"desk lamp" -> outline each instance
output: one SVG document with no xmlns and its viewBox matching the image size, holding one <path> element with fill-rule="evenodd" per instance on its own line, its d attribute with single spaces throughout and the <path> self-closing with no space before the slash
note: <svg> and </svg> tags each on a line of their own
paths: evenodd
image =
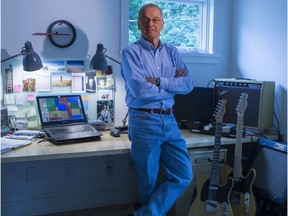
<svg viewBox="0 0 288 216">
<path fill-rule="evenodd" d="M 107 62 L 106 58 L 107 58 L 121 65 L 121 63 L 115 59 L 106 55 L 105 53 L 107 49 L 105 48 L 103 44 L 99 43 L 98 45 L 97 43 L 97 48 L 96 53 L 92 58 L 91 62 L 90 63 L 90 67 L 91 69 L 100 70 L 107 70 Z"/>
<path fill-rule="evenodd" d="M 23 70 L 26 71 L 35 71 L 41 69 L 43 66 L 42 62 L 38 54 L 34 52 L 33 48 L 32 47 L 32 43 L 28 41 L 25 43 L 25 47 L 22 47 L 22 49 L 21 53 L 18 54 L 5 59 L 1 60 L 1 63 L 17 57 L 23 55 Z"/>
<path fill-rule="evenodd" d="M 121 62 L 120 62 L 113 58 L 106 55 L 105 53 L 107 49 L 106 49 L 102 43 L 98 43 L 100 44 L 97 44 L 97 48 L 96 53 L 93 57 L 90 63 L 90 68 L 97 70 L 107 70 L 107 62 L 106 58 L 107 58 L 121 65 Z M 119 126 L 115 127 L 116 129 L 121 131 L 126 130 L 127 130 L 126 121 L 127 123 L 128 111 L 124 119 L 122 120 L 123 126 Z"/>
</svg>

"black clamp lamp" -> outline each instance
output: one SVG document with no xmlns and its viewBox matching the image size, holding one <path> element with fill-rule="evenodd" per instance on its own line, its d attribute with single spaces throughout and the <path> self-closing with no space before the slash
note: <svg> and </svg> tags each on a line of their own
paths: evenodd
<svg viewBox="0 0 288 216">
<path fill-rule="evenodd" d="M 42 62 L 38 54 L 34 52 L 33 48 L 32 47 L 32 43 L 28 41 L 25 43 L 25 47 L 22 47 L 22 51 L 18 54 L 7 58 L 0 61 L 2 63 L 17 57 L 23 55 L 23 63 L 22 61 L 24 71 L 35 71 L 41 69 L 43 66 Z M 13 130 L 16 130 L 17 129 L 16 124 L 14 117 L 11 117 L 10 120 L 12 126 Z M 5 128 L 6 132 L 4 133 L 8 133 L 10 131 L 10 127 L 4 128 L 1 127 L 1 130 L 4 130 Z M 7 112 L 7 108 L 3 108 L 3 110 Z M 1 106 L 2 104 L 3 100 L 2 102 L 1 100 Z M 2 114 L 2 110 L 1 108 L 1 112 Z M 6 116 L 8 117 L 8 113 Z"/>
<path fill-rule="evenodd" d="M 35 71 L 41 69 L 43 66 L 42 62 L 38 54 L 34 52 L 33 48 L 32 47 L 32 43 L 28 41 L 25 43 L 25 47 L 23 47 L 21 53 L 18 54 L 5 59 L 1 60 L 1 63 L 17 57 L 23 55 L 23 70 L 26 71 Z"/>
<path fill-rule="evenodd" d="M 121 65 L 121 62 L 120 62 L 113 58 L 106 55 L 105 53 L 107 49 L 105 48 L 103 44 L 99 43 L 98 45 L 97 43 L 97 49 L 95 54 L 92 58 L 91 62 L 90 63 L 90 67 L 91 69 L 100 70 L 107 70 L 107 62 L 106 58 L 107 58 Z"/>
</svg>

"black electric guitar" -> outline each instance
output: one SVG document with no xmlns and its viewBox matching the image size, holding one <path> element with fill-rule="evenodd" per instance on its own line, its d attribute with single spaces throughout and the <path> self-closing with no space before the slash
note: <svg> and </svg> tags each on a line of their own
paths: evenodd
<svg viewBox="0 0 288 216">
<path fill-rule="evenodd" d="M 230 194 L 230 203 L 233 210 L 234 216 L 254 216 L 256 212 L 256 206 L 255 199 L 252 188 L 253 183 L 256 177 L 256 170 L 254 169 L 249 170 L 247 176 L 243 177 L 242 172 L 241 160 L 242 156 L 242 147 L 243 125 L 244 113 L 247 106 L 247 102 L 248 94 L 246 93 L 242 93 L 239 99 L 238 104 L 236 109 L 237 111 L 237 127 L 235 148 L 234 169 L 233 171 L 230 167 L 230 170 L 226 171 L 222 170 L 228 167 L 223 167 L 221 171 L 221 178 L 223 177 L 227 179 L 229 175 L 233 175 L 234 185 L 232 190 Z M 226 176 L 222 176 L 222 173 L 226 173 Z"/>
<path fill-rule="evenodd" d="M 233 212 L 229 202 L 229 195 L 231 190 L 233 186 L 233 180 L 230 176 L 225 185 L 219 185 L 219 178 L 220 148 L 221 142 L 222 122 L 223 116 L 226 110 L 225 107 L 227 100 L 223 99 L 218 102 L 214 115 L 216 120 L 215 139 L 213 153 L 212 168 L 211 177 L 203 173 L 198 174 L 195 179 L 195 183 L 196 189 L 197 194 L 193 202 L 189 211 L 189 216 L 233 216 Z"/>
</svg>

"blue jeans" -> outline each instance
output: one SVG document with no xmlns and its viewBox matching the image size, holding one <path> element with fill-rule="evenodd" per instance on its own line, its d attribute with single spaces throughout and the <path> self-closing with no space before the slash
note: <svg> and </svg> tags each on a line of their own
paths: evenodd
<svg viewBox="0 0 288 216">
<path fill-rule="evenodd" d="M 191 163 L 187 150 L 186 143 L 179 130 L 173 114 L 167 115 L 144 112 L 130 109 L 129 112 L 129 137 L 131 141 L 131 155 L 136 172 L 138 181 L 139 200 L 142 207 L 135 212 L 134 215 L 139 216 L 161 216 L 165 215 L 189 185 L 193 177 Z M 159 167 L 160 163 L 165 171 L 165 180 L 159 184 L 157 182 Z"/>
</svg>

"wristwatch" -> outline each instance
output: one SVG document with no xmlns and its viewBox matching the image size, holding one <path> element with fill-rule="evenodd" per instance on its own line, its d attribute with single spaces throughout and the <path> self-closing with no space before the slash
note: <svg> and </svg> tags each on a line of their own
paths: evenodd
<svg viewBox="0 0 288 216">
<path fill-rule="evenodd" d="M 156 86 L 159 87 L 160 87 L 161 81 L 159 77 L 157 78 L 156 78 L 155 82 L 156 80 Z"/>
</svg>

